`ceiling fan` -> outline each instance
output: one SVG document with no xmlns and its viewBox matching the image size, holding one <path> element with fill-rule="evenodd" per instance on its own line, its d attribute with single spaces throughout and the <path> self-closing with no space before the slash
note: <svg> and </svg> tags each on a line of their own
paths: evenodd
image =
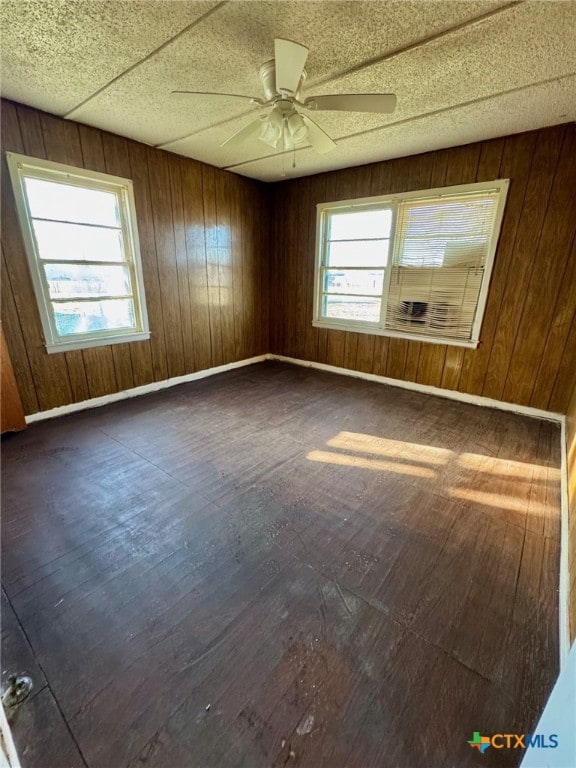
<svg viewBox="0 0 576 768">
<path fill-rule="evenodd" d="M 240 146 L 244 141 L 256 135 L 264 142 L 275 149 L 288 150 L 307 140 L 318 153 L 325 153 L 337 147 L 335 142 L 318 124 L 299 110 L 316 111 L 324 110 L 379 113 L 392 113 L 396 105 L 396 96 L 392 94 L 340 94 L 315 96 L 301 100 L 301 90 L 306 77 L 305 66 L 309 51 L 307 47 L 289 40 L 275 39 L 275 58 L 262 65 L 259 72 L 265 98 L 261 98 L 235 94 L 175 90 L 171 93 L 210 96 L 223 96 L 233 98 L 246 99 L 262 108 L 272 107 L 270 111 L 247 124 L 219 145 L 233 147 Z"/>
</svg>

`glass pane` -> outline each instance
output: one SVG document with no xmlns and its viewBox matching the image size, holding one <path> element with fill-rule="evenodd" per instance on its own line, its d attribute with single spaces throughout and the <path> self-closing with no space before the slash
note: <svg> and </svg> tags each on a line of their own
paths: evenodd
<svg viewBox="0 0 576 768">
<path fill-rule="evenodd" d="M 330 240 L 373 238 L 389 238 L 392 224 L 392 213 L 390 209 L 383 209 L 379 210 L 357 211 L 329 214 L 329 232 L 328 236 Z"/>
<path fill-rule="evenodd" d="M 72 221 L 116 227 L 120 226 L 120 221 L 116 195 L 110 192 L 90 189 L 63 183 L 31 178 L 25 178 L 25 186 L 30 210 L 32 217 L 54 219 L 62 221 Z"/>
<path fill-rule="evenodd" d="M 41 259 L 69 260 L 93 260 L 118 262 L 123 261 L 121 231 L 73 224 L 33 220 L 32 222 Z"/>
<path fill-rule="evenodd" d="M 327 255 L 327 266 L 338 267 L 382 267 L 386 266 L 388 258 L 389 240 L 375 241 L 365 241 L 360 240 L 351 242 L 332 242 L 328 244 Z"/>
<path fill-rule="evenodd" d="M 355 321 L 371 322 L 378 323 L 380 318 L 380 299 L 375 299 L 367 297 L 324 296 L 323 301 L 323 316 L 327 318 L 334 318 Z"/>
<path fill-rule="evenodd" d="M 324 291 L 330 293 L 345 293 L 381 296 L 382 292 L 384 272 L 381 270 L 377 271 L 367 270 L 327 270 L 324 275 Z"/>
<path fill-rule="evenodd" d="M 131 296 L 130 274 L 125 266 L 76 265 L 63 263 L 65 264 L 45 264 L 44 268 L 49 287 L 51 299 L 67 299 L 79 297 L 116 296 Z"/>
<path fill-rule="evenodd" d="M 87 302 L 53 302 L 55 320 L 58 333 L 62 336 L 68 336 L 93 332 L 103 330 L 127 329 L 136 327 L 133 301 L 128 299 Z"/>
</svg>

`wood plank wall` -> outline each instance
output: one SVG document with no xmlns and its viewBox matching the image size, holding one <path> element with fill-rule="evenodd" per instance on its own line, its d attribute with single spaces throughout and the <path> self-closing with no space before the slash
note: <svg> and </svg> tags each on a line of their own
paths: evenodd
<svg viewBox="0 0 576 768">
<path fill-rule="evenodd" d="M 565 413 L 571 396 L 576 359 L 576 194 L 576 125 L 569 124 L 444 150 L 274 184 L 276 242 L 271 287 L 273 312 L 271 342 L 275 353 Z M 321 202 L 491 180 L 508 177 L 511 182 L 479 345 L 477 350 L 311 327 L 315 249 L 315 205 Z"/>
<path fill-rule="evenodd" d="M 568 548 L 569 556 L 569 605 L 571 642 L 576 641 L 576 371 L 574 371 L 574 388 L 567 414 L 566 427 L 567 468 L 568 474 L 569 526 Z"/>
<path fill-rule="evenodd" d="M 576 367 L 576 196 L 576 126 L 570 124 L 396 160 L 265 185 L 92 128 L 2 100 L 2 148 L 131 178 L 134 183 L 148 310 L 152 334 L 151 340 L 47 356 L 3 155 L 2 160 L 2 319 L 25 411 L 31 413 L 265 353 L 272 352 L 565 413 L 572 393 L 572 374 Z M 512 179 L 478 350 L 314 328 L 312 323 L 315 228 L 315 204 L 319 202 L 493 179 Z M 270 248 L 270 221 L 274 220 L 274 249 Z"/>
<path fill-rule="evenodd" d="M 263 184 L 99 130 L 62 119 L 2 99 L 2 319 L 25 411 L 29 414 L 255 356 L 269 351 L 268 327 L 269 199 Z M 133 179 L 151 340 L 48 355 L 43 344 L 42 330 L 17 219 L 4 151 L 12 151 Z"/>
</svg>

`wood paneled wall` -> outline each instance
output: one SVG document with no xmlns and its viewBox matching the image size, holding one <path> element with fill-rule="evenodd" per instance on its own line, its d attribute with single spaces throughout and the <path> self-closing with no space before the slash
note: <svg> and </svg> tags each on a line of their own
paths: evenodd
<svg viewBox="0 0 576 768">
<path fill-rule="evenodd" d="M 569 124 L 469 145 L 274 184 L 276 249 L 272 274 L 272 352 L 304 359 L 565 413 L 571 395 L 576 359 L 576 194 L 576 126 Z M 509 177 L 511 182 L 479 345 L 477 350 L 311 327 L 315 249 L 316 203 L 490 180 Z"/>
<path fill-rule="evenodd" d="M 568 474 L 569 532 L 568 550 L 569 554 L 569 598 L 570 630 L 571 642 L 576 641 L 576 371 L 574 371 L 574 388 L 567 414 L 566 425 L 567 468 Z"/>
<path fill-rule="evenodd" d="M 4 156 L 2 160 L 2 316 L 9 348 L 26 414 L 271 352 L 561 412 L 568 410 L 576 367 L 576 126 L 570 124 L 411 157 L 266 185 L 93 128 L 60 119 L 8 101 L 2 101 L 2 149 L 132 178 L 134 183 L 151 340 L 49 355 L 45 351 L 40 322 L 24 252 Z M 511 182 L 479 345 L 477 350 L 361 334 L 312 328 L 316 209 L 319 202 L 488 180 L 509 177 Z"/>
<path fill-rule="evenodd" d="M 239 360 L 270 351 L 268 333 L 269 198 L 264 185 L 207 165 L 3 100 L 2 105 L 2 320 L 24 407 L 28 414 Z M 4 153 L 8 150 L 133 179 L 147 304 L 151 333 L 151 340 L 48 355 L 44 346 L 40 320 L 29 274 Z"/>
</svg>

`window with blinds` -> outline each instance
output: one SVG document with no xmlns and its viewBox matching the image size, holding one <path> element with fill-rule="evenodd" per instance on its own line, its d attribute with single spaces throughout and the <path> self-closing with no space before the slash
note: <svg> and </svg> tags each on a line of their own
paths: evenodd
<svg viewBox="0 0 576 768">
<path fill-rule="evenodd" d="M 108 175 L 65 166 L 47 161 L 8 153 L 8 162 L 48 352 L 54 352 L 150 338 L 147 323 L 131 181 Z"/>
<path fill-rule="evenodd" d="M 436 342 L 477 346 L 490 275 L 503 212 L 508 181 L 496 181 L 488 184 L 484 183 L 346 203 L 331 203 L 318 205 L 318 239 L 315 326 L 400 336 Z"/>
</svg>

